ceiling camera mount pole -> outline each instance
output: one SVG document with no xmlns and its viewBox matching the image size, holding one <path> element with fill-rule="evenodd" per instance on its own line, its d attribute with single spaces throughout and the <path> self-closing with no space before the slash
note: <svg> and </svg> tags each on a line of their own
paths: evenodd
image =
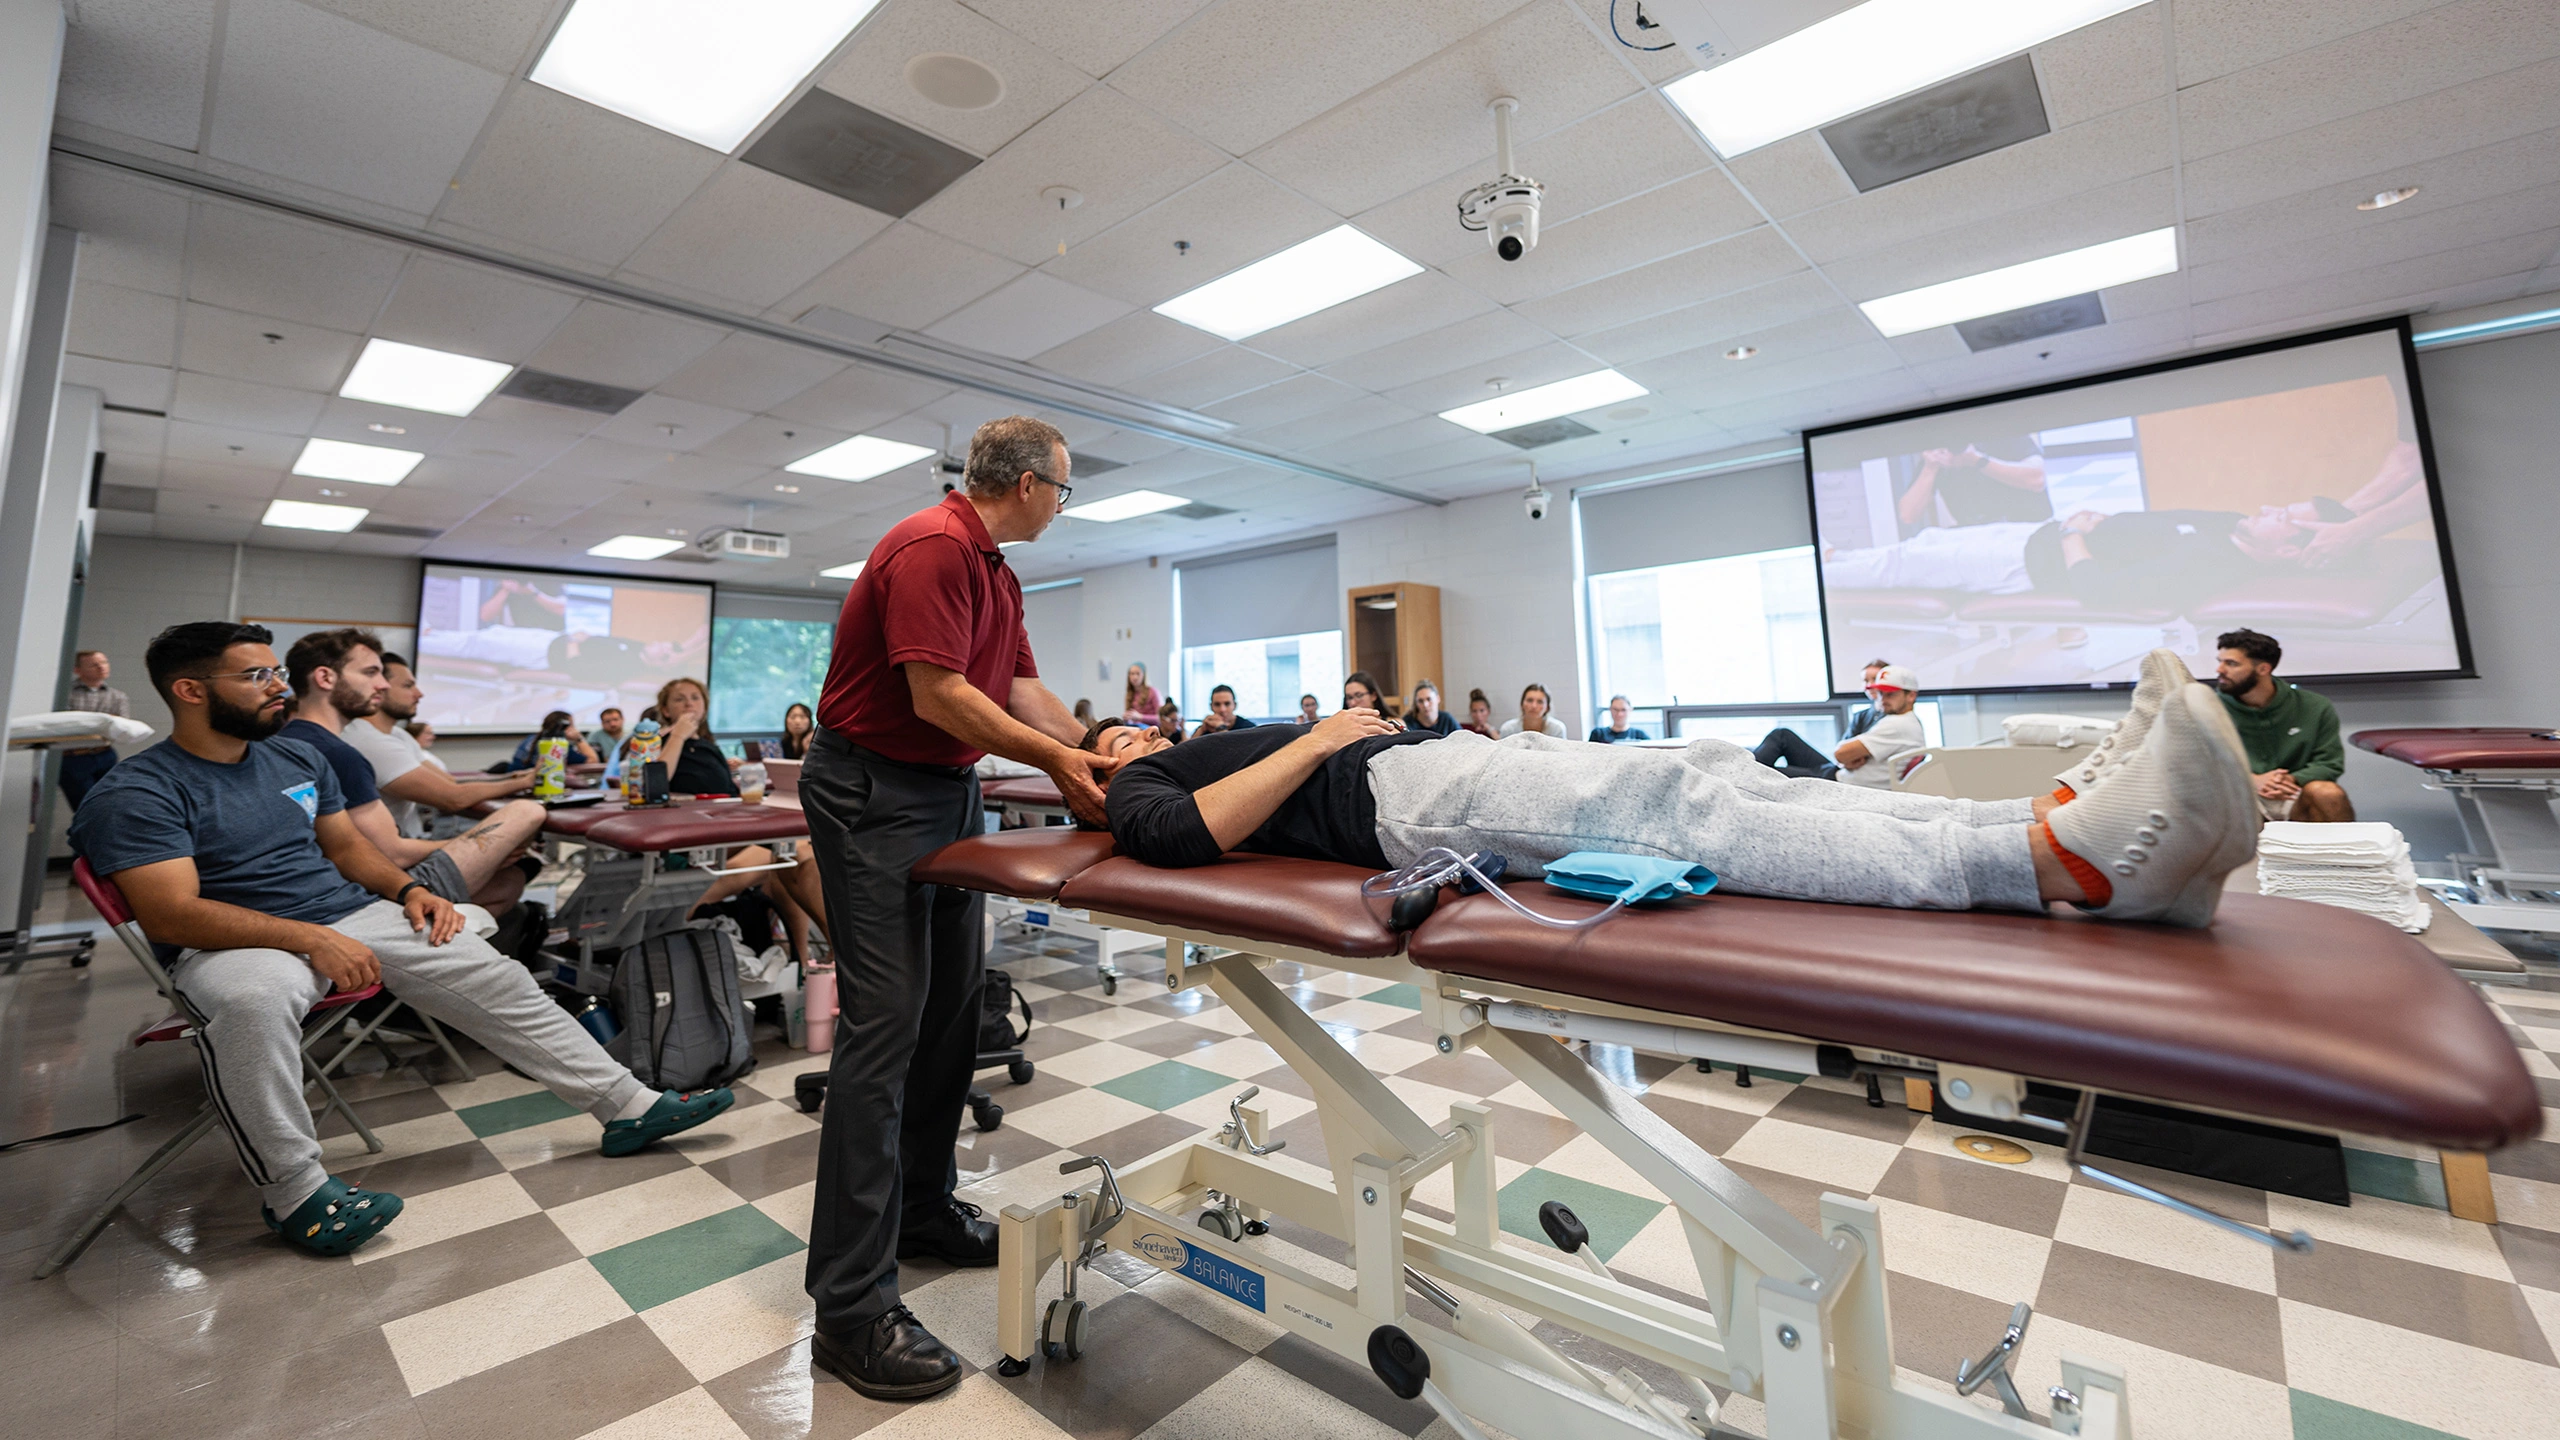
<svg viewBox="0 0 2560 1440">
<path fill-rule="evenodd" d="M 1497 149 L 1497 170 L 1499 175 L 1507 177 L 1516 174 L 1511 129 L 1511 117 L 1518 111 L 1520 102 L 1512 96 L 1501 96 L 1490 102 L 1488 108 L 1494 118 Z"/>
</svg>

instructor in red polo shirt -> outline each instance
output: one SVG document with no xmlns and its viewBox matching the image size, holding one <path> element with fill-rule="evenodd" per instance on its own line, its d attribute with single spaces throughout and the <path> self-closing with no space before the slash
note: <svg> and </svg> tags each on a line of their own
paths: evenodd
<svg viewBox="0 0 2560 1440">
<path fill-rule="evenodd" d="M 918 859 L 983 827 L 974 763 L 989 751 L 1048 771 L 1076 814 L 1101 822 L 1102 796 L 1093 776 L 1111 764 L 1077 748 L 1085 729 L 1036 677 L 1019 584 L 998 545 L 1040 536 L 1068 499 L 1069 453 L 1058 429 L 1016 416 L 982 425 L 972 439 L 964 488 L 899 523 L 876 545 L 844 604 L 800 792 L 825 896 L 841 1007 L 824 1116 L 805 1286 L 817 1304 L 813 1359 L 867 1397 L 921 1399 L 959 1382 L 961 1362 L 899 1302 L 898 1260 L 923 1256 L 964 1267 L 997 1261 L 996 1225 L 956 1198 L 955 1139 L 978 1046 L 983 896 L 909 881 Z"/>
</svg>

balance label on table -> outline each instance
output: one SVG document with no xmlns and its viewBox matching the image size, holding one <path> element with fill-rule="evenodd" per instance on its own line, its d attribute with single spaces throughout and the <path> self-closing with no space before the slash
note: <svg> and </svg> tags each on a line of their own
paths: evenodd
<svg viewBox="0 0 2560 1440">
<path fill-rule="evenodd" d="M 1164 1269 L 1179 1273 L 1258 1312 L 1265 1311 L 1265 1277 L 1205 1249 L 1158 1231 L 1145 1231 L 1128 1243 L 1128 1249 Z"/>
</svg>

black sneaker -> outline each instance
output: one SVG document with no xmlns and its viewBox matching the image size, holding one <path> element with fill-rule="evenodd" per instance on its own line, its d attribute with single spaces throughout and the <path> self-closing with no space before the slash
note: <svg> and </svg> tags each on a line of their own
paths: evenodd
<svg viewBox="0 0 2560 1440">
<path fill-rule="evenodd" d="M 980 1206 L 946 1197 L 942 1207 L 920 1222 L 911 1219 L 902 1223 L 897 1254 L 900 1259 L 930 1258 L 962 1269 L 993 1266 L 998 1258 L 998 1225 L 981 1217 Z"/>
<path fill-rule="evenodd" d="M 910 1400 L 928 1397 L 955 1386 L 965 1374 L 962 1363 L 901 1304 L 867 1325 L 836 1333 L 821 1326 L 812 1337 L 812 1361 L 866 1397 L 887 1400 Z"/>
</svg>

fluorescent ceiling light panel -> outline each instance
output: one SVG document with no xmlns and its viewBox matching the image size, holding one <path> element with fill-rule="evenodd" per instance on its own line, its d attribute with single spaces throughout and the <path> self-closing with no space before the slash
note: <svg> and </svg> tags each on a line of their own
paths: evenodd
<svg viewBox="0 0 2560 1440">
<path fill-rule="evenodd" d="M 699 0 L 576 0 L 529 76 L 535 82 L 718 151 L 730 153 L 801 83 L 875 7 L 879 0 L 736 0 L 727 4 Z"/>
<path fill-rule="evenodd" d="M 866 435 L 858 435 L 785 466 L 788 472 L 855 482 L 864 481 L 936 454 L 935 449 Z"/>
<path fill-rule="evenodd" d="M 369 509 L 359 507 L 277 499 L 271 501 L 261 521 L 264 526 L 343 533 L 352 531 L 368 517 Z"/>
<path fill-rule="evenodd" d="M 1343 225 L 1241 268 L 1154 307 L 1157 313 L 1235 342 L 1344 302 L 1421 272 L 1421 266 L 1349 225 Z"/>
<path fill-rule="evenodd" d="M 1859 307 L 1887 338 L 2172 273 L 2179 269 L 2175 227 L 2164 228 L 1864 302 Z"/>
<path fill-rule="evenodd" d="M 867 565 L 866 560 L 847 563 L 824 569 L 818 573 L 821 577 L 848 580 L 857 579 Z"/>
<path fill-rule="evenodd" d="M 1483 434 L 1572 414 L 1648 393 L 1647 389 L 1611 368 L 1440 412 L 1440 417 Z"/>
<path fill-rule="evenodd" d="M 602 558 L 630 560 L 650 560 L 662 557 L 684 547 L 685 540 L 660 536 L 645 536 L 625 534 L 614 537 L 587 549 L 585 554 Z"/>
<path fill-rule="evenodd" d="M 1062 512 L 1066 517 L 1078 520 L 1109 523 L 1145 516 L 1180 507 L 1190 502 L 1181 497 L 1140 489 L 1072 507 Z"/>
<path fill-rule="evenodd" d="M 292 473 L 304 477 L 381 486 L 396 486 L 426 457 L 420 452 L 316 438 L 309 440 L 292 467 Z"/>
<path fill-rule="evenodd" d="M 1870 0 L 1712 68 L 1690 74 L 1663 87 L 1663 92 L 1723 155 L 1730 158 L 1951 78 L 2144 3 L 2149 0 Z"/>
<path fill-rule="evenodd" d="M 513 371 L 512 365 L 375 338 L 368 342 L 338 394 L 346 398 L 454 416 L 468 416 Z"/>
</svg>

